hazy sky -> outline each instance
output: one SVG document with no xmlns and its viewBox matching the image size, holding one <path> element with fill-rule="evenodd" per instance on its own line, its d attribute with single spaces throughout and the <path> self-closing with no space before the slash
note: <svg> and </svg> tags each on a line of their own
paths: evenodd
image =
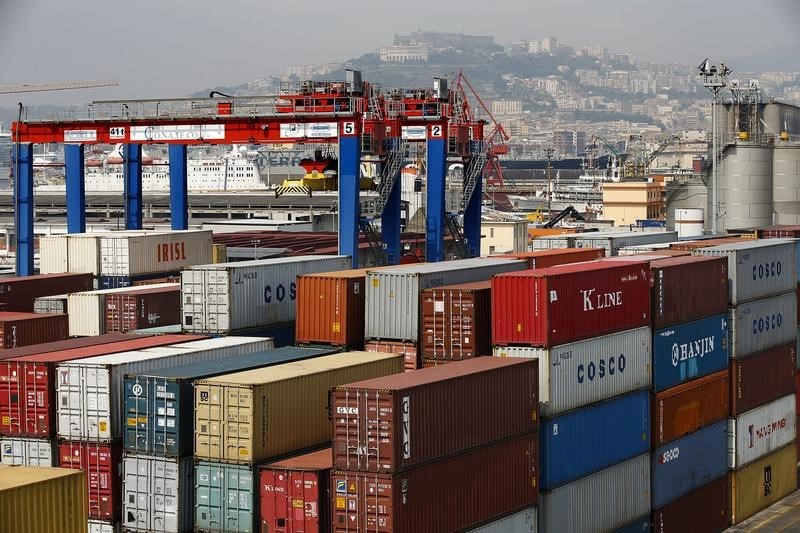
<svg viewBox="0 0 800 533">
<path fill-rule="evenodd" d="M 775 46 L 800 45 L 800 0 L 429 0 L 422 2 L 389 2 L 385 0 L 340 0 L 336 2 L 279 0 L 136 0 L 131 2 L 88 0 L 0 0 L 0 84 L 117 78 L 120 87 L 90 90 L 0 95 L 0 107 L 45 103 L 81 103 L 96 99 L 175 97 L 216 85 L 234 85 L 272 74 L 280 75 L 287 65 L 342 60 L 392 44 L 393 33 L 407 33 L 420 29 L 495 36 L 497 43 L 540 39 L 549 34 L 572 46 L 604 44 L 614 51 L 631 53 L 639 60 L 697 63 L 706 56 L 718 59 L 755 55 Z"/>
</svg>

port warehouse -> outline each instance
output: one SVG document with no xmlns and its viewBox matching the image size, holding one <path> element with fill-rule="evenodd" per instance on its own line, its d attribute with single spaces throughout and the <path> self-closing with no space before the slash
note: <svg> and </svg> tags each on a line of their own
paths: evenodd
<svg viewBox="0 0 800 533">
<path fill-rule="evenodd" d="M 796 489 L 797 355 L 797 228 L 776 226 L 742 237 L 675 241 L 635 255 L 587 233 L 594 247 L 562 248 L 463 260 L 350 270 L 347 256 L 299 256 L 214 264 L 209 231 L 114 233 L 43 239 L 41 263 L 71 271 L 2 280 L 4 346 L 0 363 L 0 443 L 3 465 L 26 468 L 1 497 L 52 490 L 80 509 L 74 530 L 192 531 L 309 531 L 611 531 L 622 527 L 718 530 L 743 521 Z M 25 519 L 40 514 L 23 506 L 8 531 L 49 530 Z M 182 242 L 205 248 L 194 255 L 136 253 L 137 246 L 180 251 Z M 148 328 L 136 316 L 171 316 L 167 323 Z M 62 329 L 36 323 L 56 317 Z"/>
</svg>

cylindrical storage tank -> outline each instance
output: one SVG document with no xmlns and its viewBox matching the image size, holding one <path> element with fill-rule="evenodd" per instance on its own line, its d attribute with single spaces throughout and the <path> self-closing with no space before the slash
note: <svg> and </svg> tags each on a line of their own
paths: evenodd
<svg viewBox="0 0 800 533">
<path fill-rule="evenodd" d="M 719 161 L 717 198 L 719 209 L 718 230 L 745 228 L 769 225 L 773 223 L 772 189 L 773 185 L 773 164 L 772 147 L 748 142 L 741 142 L 726 149 Z M 711 204 L 712 194 L 709 190 L 708 199 Z"/>
<path fill-rule="evenodd" d="M 694 208 L 690 209 L 684 208 L 675 209 L 675 228 L 678 233 L 678 238 L 693 237 L 703 235 L 704 219 L 704 208 Z"/>
<path fill-rule="evenodd" d="M 774 223 L 780 225 L 795 225 L 800 224 L 800 144 L 776 144 L 773 149 L 773 191 Z"/>
<path fill-rule="evenodd" d="M 711 194 L 710 189 L 700 178 L 692 178 L 685 182 L 674 180 L 666 184 L 666 227 L 668 231 L 676 230 L 675 215 L 676 210 L 683 209 L 696 209 L 701 208 L 705 210 L 704 216 L 707 215 L 707 205 L 708 201 L 707 197 Z"/>
</svg>

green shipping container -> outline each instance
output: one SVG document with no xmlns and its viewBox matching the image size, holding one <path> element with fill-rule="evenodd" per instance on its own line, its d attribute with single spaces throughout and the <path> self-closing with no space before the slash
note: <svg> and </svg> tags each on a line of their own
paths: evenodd
<svg viewBox="0 0 800 533">
<path fill-rule="evenodd" d="M 253 467 L 200 461 L 195 466 L 195 531 L 234 531 L 244 533 L 251 533 L 255 531 L 256 508 L 257 502 L 254 481 L 256 477 Z"/>
</svg>

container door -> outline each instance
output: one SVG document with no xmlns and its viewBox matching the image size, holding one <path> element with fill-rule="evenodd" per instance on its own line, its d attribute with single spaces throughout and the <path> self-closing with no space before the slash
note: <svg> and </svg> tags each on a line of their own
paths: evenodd
<svg viewBox="0 0 800 533">
<path fill-rule="evenodd" d="M 252 532 L 254 520 L 254 497 L 253 472 L 247 467 L 227 467 L 226 486 L 226 519 L 225 523 L 228 531 Z"/>
<path fill-rule="evenodd" d="M 224 411 L 226 416 L 223 431 L 225 445 L 225 459 L 238 462 L 253 461 L 253 396 L 250 388 L 230 386 L 226 388 Z"/>
<path fill-rule="evenodd" d="M 147 453 L 153 451 L 149 445 L 148 432 L 151 422 L 148 407 L 148 397 L 152 394 L 151 381 L 147 379 L 127 378 L 125 382 L 124 412 L 124 422 L 123 435 L 125 448 Z"/>
<path fill-rule="evenodd" d="M 22 364 L 5 361 L 0 363 L 0 430 L 5 434 L 12 435 L 19 434 L 22 415 L 21 410 L 21 384 L 24 380 L 20 374 L 22 370 Z"/>
<path fill-rule="evenodd" d="M 180 439 L 179 410 L 180 388 L 177 383 L 164 380 L 160 383 L 153 382 L 149 392 L 151 404 L 148 417 L 149 421 L 148 439 L 148 445 L 155 453 L 176 456 L 180 455 L 182 443 Z M 187 412 L 185 416 L 191 416 Z"/>
<path fill-rule="evenodd" d="M 18 438 L 7 437 L 0 440 L 0 457 L 2 464 L 32 466 L 51 467 L 55 466 L 54 453 L 52 441 L 46 440 Z"/>
<path fill-rule="evenodd" d="M 195 450 L 197 457 L 216 459 L 222 458 L 222 398 L 225 388 L 218 385 L 198 384 L 195 388 L 195 429 L 196 435 Z"/>
<path fill-rule="evenodd" d="M 203 332 L 227 332 L 231 329 L 230 310 L 230 296 L 229 291 L 234 288 L 229 285 L 229 272 L 222 270 L 189 270 L 182 272 L 183 323 L 184 331 Z"/>
<path fill-rule="evenodd" d="M 70 366 L 62 366 L 57 368 L 57 390 L 58 434 L 61 438 L 78 440 L 84 435 L 85 421 L 83 408 L 85 400 L 83 385 L 83 375 L 86 367 Z"/>
<path fill-rule="evenodd" d="M 195 528 L 206 530 L 221 530 L 224 494 L 222 484 L 224 477 L 223 467 L 219 465 L 201 464 L 196 465 L 195 486 Z"/>
<path fill-rule="evenodd" d="M 180 463 L 176 460 L 154 458 L 151 463 L 151 484 L 149 488 L 152 500 L 151 523 L 148 528 L 157 531 L 167 531 L 172 532 L 183 531 L 187 524 L 181 524 L 180 516 L 182 511 L 179 497 L 184 490 L 188 490 L 188 486 L 179 487 L 184 478 L 182 470 L 192 468 L 191 460 Z"/>
<path fill-rule="evenodd" d="M 48 377 L 49 371 L 46 365 L 31 363 L 27 364 L 23 363 L 19 365 L 24 371 L 24 401 L 21 405 L 24 416 L 24 426 L 21 428 L 25 435 L 41 437 L 49 437 L 52 433 L 50 415 L 51 397 Z"/>
<path fill-rule="evenodd" d="M 111 392 L 109 384 L 109 372 L 108 368 L 91 366 L 86 368 L 85 377 L 85 429 L 81 437 L 91 439 L 108 440 L 112 439 L 111 414 Z"/>
<path fill-rule="evenodd" d="M 149 481 L 150 475 L 150 463 L 156 459 L 138 455 L 130 455 L 125 457 L 123 464 L 123 524 L 125 528 L 138 529 L 150 529 L 149 517 L 153 514 L 151 510 L 150 485 Z"/>
</svg>

